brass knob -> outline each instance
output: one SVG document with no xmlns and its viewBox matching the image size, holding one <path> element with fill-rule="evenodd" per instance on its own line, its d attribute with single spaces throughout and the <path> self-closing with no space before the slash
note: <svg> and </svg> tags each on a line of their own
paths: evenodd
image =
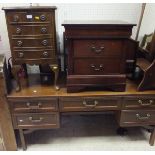
<svg viewBox="0 0 155 155">
<path fill-rule="evenodd" d="M 43 40 L 42 43 L 42 45 L 47 46 L 48 45 L 48 41 L 47 40 Z"/>
<path fill-rule="evenodd" d="M 19 58 L 23 58 L 24 57 L 24 53 L 23 52 L 19 52 L 18 55 Z"/>
<path fill-rule="evenodd" d="M 19 34 L 21 33 L 21 28 L 17 27 L 19 28 L 16 28 L 16 33 Z"/>
<path fill-rule="evenodd" d="M 18 15 L 14 15 L 13 18 L 14 23 L 15 22 L 19 21 L 19 16 Z"/>
<path fill-rule="evenodd" d="M 17 46 L 22 46 L 23 42 L 21 41 L 17 41 Z"/>
<path fill-rule="evenodd" d="M 44 51 L 43 54 L 44 57 L 48 57 L 49 55 L 47 51 Z"/>
<path fill-rule="evenodd" d="M 43 27 L 42 29 L 41 27 L 41 33 L 47 33 L 47 28 Z"/>
<path fill-rule="evenodd" d="M 40 16 L 40 20 L 43 21 L 47 20 L 46 19 L 46 16 L 44 14 Z"/>
</svg>

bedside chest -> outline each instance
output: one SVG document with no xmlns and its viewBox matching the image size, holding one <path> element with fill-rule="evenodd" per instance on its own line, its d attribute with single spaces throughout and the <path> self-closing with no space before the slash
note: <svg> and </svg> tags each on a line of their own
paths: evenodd
<svg viewBox="0 0 155 155">
<path fill-rule="evenodd" d="M 3 8 L 5 11 L 7 25 L 10 44 L 12 58 L 13 68 L 12 70 L 15 78 L 16 78 L 18 85 L 16 89 L 18 91 L 21 89 L 19 80 L 18 73 L 22 64 L 38 65 L 41 64 L 49 64 L 53 73 L 55 73 L 55 85 L 56 89 L 58 88 L 56 84 L 57 79 L 58 75 L 58 64 L 57 57 L 56 36 L 55 17 L 55 13 L 56 7 L 34 7 L 30 6 L 32 7 L 21 7 L 7 8 Z"/>
<path fill-rule="evenodd" d="M 75 92 L 87 87 L 103 87 L 117 91 L 125 91 L 126 81 L 126 73 L 134 71 L 135 57 L 135 53 L 137 46 L 137 42 L 130 39 L 132 32 L 132 27 L 136 25 L 123 22 L 99 21 L 67 21 L 62 24 L 65 28 L 64 36 L 65 42 L 65 50 L 68 54 L 67 63 L 67 92 Z M 128 71 L 130 67 L 130 71 Z"/>
</svg>

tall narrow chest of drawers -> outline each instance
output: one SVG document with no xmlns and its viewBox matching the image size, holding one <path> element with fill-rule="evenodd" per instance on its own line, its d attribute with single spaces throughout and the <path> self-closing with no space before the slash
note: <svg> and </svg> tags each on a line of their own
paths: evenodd
<svg viewBox="0 0 155 155">
<path fill-rule="evenodd" d="M 56 7 L 34 7 L 30 6 L 32 7 L 27 7 L 3 8 L 3 10 L 5 10 L 8 33 L 10 44 L 12 59 L 13 67 L 13 71 L 18 83 L 17 91 L 18 90 L 20 90 L 20 84 L 19 82 L 17 73 L 20 67 L 19 65 L 26 63 L 27 64 L 37 64 L 35 65 L 42 64 L 49 64 L 51 68 L 51 69 L 55 74 L 55 87 L 56 85 L 56 81 L 58 74 L 57 52 L 56 41 L 56 34 L 55 17 L 55 13 Z"/>
<path fill-rule="evenodd" d="M 132 72 L 134 68 L 135 60 L 135 52 L 137 47 L 137 43 L 130 38 L 134 24 L 130 24 L 125 22 L 99 21 L 66 21 L 62 24 L 65 28 L 64 36 L 65 40 L 65 50 L 68 56 L 67 63 L 67 92 L 75 92 L 87 87 L 103 87 L 117 91 L 125 91 L 126 81 L 126 72 Z"/>
</svg>

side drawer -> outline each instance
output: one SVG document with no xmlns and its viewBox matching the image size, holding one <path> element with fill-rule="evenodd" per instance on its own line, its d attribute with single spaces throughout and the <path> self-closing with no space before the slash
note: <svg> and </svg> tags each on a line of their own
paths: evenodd
<svg viewBox="0 0 155 155">
<path fill-rule="evenodd" d="M 64 112 L 75 111 L 93 111 L 110 110 L 117 110 L 121 108 L 121 99 L 119 98 L 115 98 L 109 97 L 111 98 L 97 97 L 61 97 L 59 101 L 60 111 Z"/>
<path fill-rule="evenodd" d="M 58 102 L 57 98 L 53 98 L 49 99 L 41 99 L 43 100 L 39 99 L 33 100 L 32 99 L 28 100 L 24 99 L 25 100 L 13 100 L 9 101 L 9 103 L 11 110 L 12 113 L 23 113 L 23 112 L 25 113 L 34 112 L 32 113 L 37 112 L 49 112 L 58 111 Z"/>
<path fill-rule="evenodd" d="M 155 125 L 155 110 L 123 110 L 122 112 L 121 110 L 120 119 L 120 126 L 136 126 L 151 125 Z"/>
<path fill-rule="evenodd" d="M 152 109 L 152 107 L 155 111 L 155 98 L 149 97 L 145 98 L 147 97 L 130 97 L 123 99 L 123 101 L 122 108 L 125 109 L 136 109 L 134 108 L 139 109 Z"/>
<path fill-rule="evenodd" d="M 24 129 L 33 128 L 41 128 L 39 129 L 44 128 L 42 129 L 49 128 L 59 128 L 60 124 L 59 119 L 59 114 L 58 112 L 55 112 L 51 113 L 43 113 L 39 114 L 35 113 L 29 114 L 31 113 L 21 114 L 16 114 L 12 116 L 14 128 L 16 129 L 20 128 Z"/>
</svg>

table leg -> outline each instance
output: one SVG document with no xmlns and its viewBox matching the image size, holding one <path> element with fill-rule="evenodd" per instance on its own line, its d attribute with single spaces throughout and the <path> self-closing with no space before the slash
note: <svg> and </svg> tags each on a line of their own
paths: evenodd
<svg viewBox="0 0 155 155">
<path fill-rule="evenodd" d="M 20 138 L 23 150 L 26 150 L 27 148 L 25 141 L 23 129 L 19 129 Z"/>
<path fill-rule="evenodd" d="M 15 79 L 17 83 L 16 90 L 17 92 L 21 90 L 21 87 L 19 79 L 18 73 L 21 67 L 22 66 L 13 66 L 12 68 L 12 72 Z"/>
<path fill-rule="evenodd" d="M 155 127 L 154 127 L 151 133 L 149 143 L 152 147 L 154 145 L 155 137 Z"/>
</svg>

